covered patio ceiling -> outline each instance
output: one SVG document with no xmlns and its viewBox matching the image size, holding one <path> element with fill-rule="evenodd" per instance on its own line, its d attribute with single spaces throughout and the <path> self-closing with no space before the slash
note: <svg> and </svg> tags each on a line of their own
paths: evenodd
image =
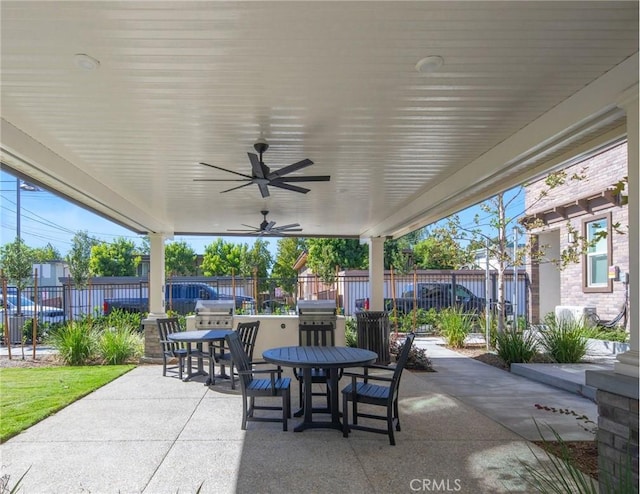
<svg viewBox="0 0 640 494">
<path fill-rule="evenodd" d="M 1 158 L 4 167 L 140 233 L 229 235 L 229 230 L 260 223 L 263 208 L 277 224 L 300 223 L 303 236 L 399 236 L 546 171 L 573 156 L 625 135 L 625 113 L 615 105 L 619 95 L 638 82 L 638 1 L 504 2 L 33 2 L 3 0 L 1 8 Z M 269 186 L 270 196 L 264 199 L 255 184 L 224 194 L 220 192 L 243 182 L 202 182 L 195 179 L 231 179 L 243 177 L 198 164 L 203 162 L 251 175 L 248 153 L 261 136 L 271 144 L 263 160 L 273 170 L 307 158 L 315 163 L 291 175 L 330 175 L 330 182 L 294 182 L 311 190 L 306 195 Z M 415 64 L 429 55 L 444 63 L 419 73 Z M 100 63 L 92 71 L 85 66 L 75 55 L 86 54 Z"/>
</svg>

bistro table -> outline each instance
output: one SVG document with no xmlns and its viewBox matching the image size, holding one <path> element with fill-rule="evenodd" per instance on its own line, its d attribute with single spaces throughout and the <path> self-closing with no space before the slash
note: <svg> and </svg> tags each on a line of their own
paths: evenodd
<svg viewBox="0 0 640 494">
<path fill-rule="evenodd" d="M 198 375 L 208 375 L 205 385 L 215 384 L 214 363 L 213 343 L 217 341 L 224 342 L 225 336 L 233 332 L 233 330 L 197 330 L 193 331 L 176 332 L 169 334 L 168 338 L 173 341 L 186 343 L 188 356 L 188 374 L 184 381 L 186 381 Z M 203 343 L 209 343 L 209 373 L 204 371 L 203 360 Z M 192 345 L 194 342 L 197 347 L 197 351 L 196 355 L 198 362 L 198 369 L 196 373 L 192 372 Z M 219 377 L 226 377 L 223 364 L 221 367 L 221 373 Z"/>
<path fill-rule="evenodd" d="M 338 401 L 338 390 L 339 370 L 343 368 L 362 366 L 373 363 L 378 357 L 376 353 L 368 350 L 350 347 L 330 346 L 292 346 L 269 349 L 263 352 L 262 356 L 265 361 L 282 366 L 302 369 L 304 388 L 304 408 L 303 422 L 294 428 L 295 433 L 311 428 L 331 428 L 342 430 Z M 311 376 L 313 368 L 321 368 L 329 371 L 328 388 L 329 386 L 331 421 L 314 421 L 312 405 L 312 381 Z"/>
</svg>

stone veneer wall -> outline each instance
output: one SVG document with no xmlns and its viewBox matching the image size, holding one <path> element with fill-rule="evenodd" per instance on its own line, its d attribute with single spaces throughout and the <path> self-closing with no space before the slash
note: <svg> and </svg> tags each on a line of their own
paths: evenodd
<svg viewBox="0 0 640 494">
<path fill-rule="evenodd" d="M 638 378 L 616 374 L 612 371 L 586 371 L 586 384 L 597 388 L 596 400 L 598 405 L 598 459 L 600 492 L 638 492 L 639 466 L 639 402 Z M 629 482 L 633 483 L 633 489 L 630 489 Z"/>
<path fill-rule="evenodd" d="M 156 321 L 155 319 L 146 319 L 142 322 L 144 330 L 144 356 L 141 360 L 146 363 L 162 363 L 162 351 L 159 334 Z"/>
</svg>

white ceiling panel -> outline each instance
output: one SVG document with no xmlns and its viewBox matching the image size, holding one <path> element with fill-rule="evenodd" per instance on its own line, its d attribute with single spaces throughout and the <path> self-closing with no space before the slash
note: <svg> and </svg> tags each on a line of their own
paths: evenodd
<svg viewBox="0 0 640 494">
<path fill-rule="evenodd" d="M 638 81 L 638 2 L 427 2 L 134 2 L 27 2 L 1 1 L 1 72 L 2 160 L 4 165 L 139 232 L 227 234 L 227 230 L 261 222 L 260 210 L 267 209 L 278 224 L 301 223 L 304 235 L 373 236 L 398 235 L 471 203 L 541 169 L 542 161 L 567 152 L 567 147 L 624 128 L 624 115 L 615 111 L 615 97 Z M 242 177 L 198 164 L 204 162 L 250 176 L 248 153 L 261 136 L 271 144 L 263 160 L 273 171 L 308 157 L 314 164 L 290 176 L 331 175 L 331 181 L 295 183 L 311 190 L 306 195 L 269 186 L 270 196 L 263 199 L 256 184 L 226 193 L 220 192 L 243 182 L 198 182 L 194 179 L 234 179 Z M 414 66 L 421 58 L 437 54 L 445 63 L 432 73 L 419 73 Z M 100 62 L 96 71 L 77 67 L 74 55 L 86 53 Z"/>
</svg>

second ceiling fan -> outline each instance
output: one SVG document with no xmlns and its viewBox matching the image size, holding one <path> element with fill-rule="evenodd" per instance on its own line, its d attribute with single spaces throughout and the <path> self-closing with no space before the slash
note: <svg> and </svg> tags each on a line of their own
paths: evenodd
<svg viewBox="0 0 640 494">
<path fill-rule="evenodd" d="M 252 174 L 248 175 L 202 162 L 200 164 L 231 173 L 243 177 L 242 179 L 194 179 L 194 181 L 227 181 L 246 182 L 245 184 L 222 191 L 221 193 L 228 192 L 242 188 L 252 184 L 257 184 L 263 198 L 270 196 L 268 186 L 277 187 L 283 189 L 306 194 L 310 189 L 291 184 L 291 182 L 308 182 L 329 181 L 331 176 L 299 176 L 287 177 L 286 175 L 314 164 L 312 160 L 306 159 L 273 171 L 263 163 L 263 154 L 269 147 L 268 142 L 261 140 L 254 144 L 254 148 L 259 154 L 259 156 L 253 153 L 247 153 L 252 167 Z"/>
<path fill-rule="evenodd" d="M 259 227 L 244 224 L 242 225 L 249 229 L 229 229 L 228 232 L 244 233 L 261 235 L 278 234 L 284 234 L 294 232 L 301 232 L 302 230 L 298 223 L 294 223 L 277 227 L 275 221 L 267 221 L 268 210 L 262 210 L 263 220 Z"/>
</svg>

